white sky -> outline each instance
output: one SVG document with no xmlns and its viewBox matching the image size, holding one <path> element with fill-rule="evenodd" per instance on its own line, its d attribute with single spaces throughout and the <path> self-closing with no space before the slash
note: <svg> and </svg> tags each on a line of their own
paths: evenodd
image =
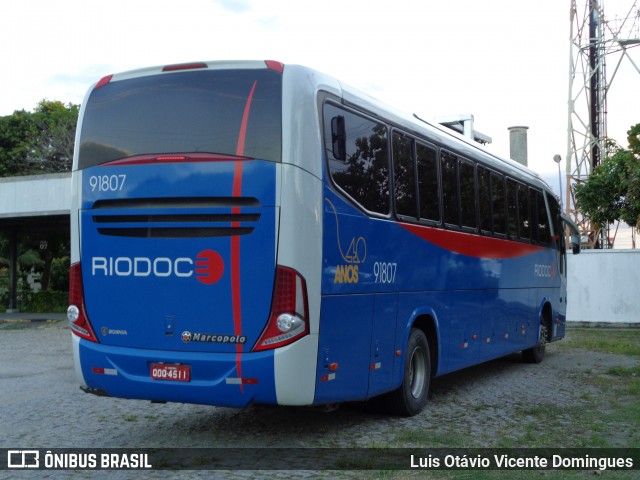
<svg viewBox="0 0 640 480">
<path fill-rule="evenodd" d="M 202 60 L 231 59 L 271 59 L 305 65 L 334 76 L 391 105 L 424 118 L 450 114 L 472 113 L 477 130 L 494 138 L 488 149 L 499 155 L 509 157 L 509 126 L 528 125 L 529 166 L 542 174 L 558 172 L 552 155 L 561 154 L 563 176 L 567 149 L 567 105 L 569 80 L 570 0 L 325 0 L 318 2 L 299 0 L 11 0 L 0 2 L 0 115 L 7 115 L 18 109 L 32 110 L 42 98 L 80 104 L 88 87 L 105 75 L 139 67 Z M 608 97 L 608 135 L 626 147 L 626 130 L 640 120 L 640 76 L 626 60 L 611 85 Z M 635 0 L 604 0 L 608 20 L 617 12 L 624 17 Z M 640 66 L 640 47 L 631 51 L 635 62 Z"/>
</svg>

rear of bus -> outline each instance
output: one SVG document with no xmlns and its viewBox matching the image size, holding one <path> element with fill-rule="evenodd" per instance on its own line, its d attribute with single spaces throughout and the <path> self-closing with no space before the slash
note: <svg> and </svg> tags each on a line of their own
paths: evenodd
<svg viewBox="0 0 640 480">
<path fill-rule="evenodd" d="M 200 63 L 159 67 L 105 77 L 89 91 L 81 109 L 73 169 L 72 256 L 69 317 L 72 332 L 76 373 L 84 390 L 98 395 L 242 407 L 250 403 L 312 403 L 315 362 L 314 342 L 311 338 L 306 279 L 294 268 L 277 264 L 282 166 L 282 112 L 283 66 L 275 62 L 231 62 L 211 64 Z"/>
</svg>

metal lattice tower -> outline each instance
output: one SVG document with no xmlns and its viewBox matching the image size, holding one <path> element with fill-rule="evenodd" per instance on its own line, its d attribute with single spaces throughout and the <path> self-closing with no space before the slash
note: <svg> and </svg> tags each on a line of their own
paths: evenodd
<svg viewBox="0 0 640 480">
<path fill-rule="evenodd" d="M 572 184 L 584 182 L 593 170 L 607 154 L 607 95 L 621 63 L 627 58 L 639 74 L 640 70 L 628 52 L 630 48 L 640 45 L 640 13 L 638 9 L 638 0 L 629 0 L 632 4 L 624 17 L 609 21 L 605 17 L 603 4 L 605 0 L 571 0 L 570 20 L 571 24 L 571 39 L 568 112 L 568 133 L 566 171 L 567 178 L 566 199 L 566 213 L 575 220 L 580 227 L 584 246 L 593 247 L 598 243 L 604 247 L 608 246 L 605 233 L 597 230 L 589 219 L 581 216 L 575 208 Z M 616 55 L 617 62 L 611 76 L 607 77 L 606 58 Z"/>
</svg>

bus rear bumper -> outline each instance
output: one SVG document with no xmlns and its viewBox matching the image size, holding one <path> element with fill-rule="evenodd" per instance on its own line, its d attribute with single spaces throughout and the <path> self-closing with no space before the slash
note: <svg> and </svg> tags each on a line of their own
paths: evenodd
<svg viewBox="0 0 640 480">
<path fill-rule="evenodd" d="M 242 408 L 253 403 L 276 404 L 277 400 L 274 373 L 274 352 L 222 353 L 178 352 L 116 347 L 91 342 L 72 335 L 76 376 L 85 392 L 115 397 L 165 402 L 178 402 Z M 190 381 L 158 380 L 151 378 L 151 363 L 163 363 L 171 365 L 188 365 Z"/>
</svg>

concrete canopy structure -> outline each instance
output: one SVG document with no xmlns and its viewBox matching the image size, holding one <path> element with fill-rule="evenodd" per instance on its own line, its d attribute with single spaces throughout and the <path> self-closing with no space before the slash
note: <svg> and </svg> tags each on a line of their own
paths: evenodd
<svg viewBox="0 0 640 480">
<path fill-rule="evenodd" d="M 23 235 L 41 239 L 40 250 L 46 250 L 47 244 L 46 239 L 52 235 L 59 234 L 69 235 L 70 223 L 71 188 L 71 173 L 59 173 L 33 176 L 0 178 L 0 235 L 9 239 L 9 303 L 6 307 L 8 311 L 14 311 L 17 307 L 16 295 L 17 291 L 17 278 L 18 244 Z"/>
</svg>

